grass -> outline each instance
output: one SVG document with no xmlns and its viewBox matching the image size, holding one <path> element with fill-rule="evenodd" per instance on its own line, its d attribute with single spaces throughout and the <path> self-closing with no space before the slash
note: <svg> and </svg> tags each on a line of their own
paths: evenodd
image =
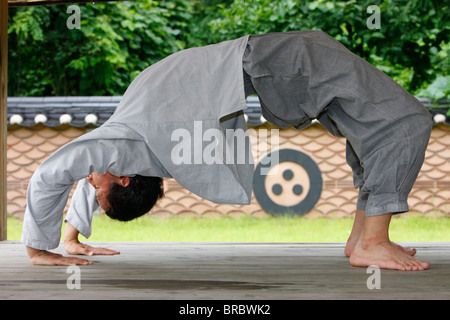
<svg viewBox="0 0 450 320">
<path fill-rule="evenodd" d="M 89 241 L 97 241 L 172 242 L 345 242 L 350 232 L 353 222 L 353 218 L 321 218 L 295 217 L 280 217 L 258 218 L 247 217 L 235 218 L 215 218 L 211 217 L 197 218 L 179 217 L 165 218 L 143 217 L 131 222 L 126 223 L 114 221 L 104 216 L 95 216 L 93 222 L 93 231 Z M 394 217 L 391 223 L 390 230 L 391 240 L 399 242 L 427 242 L 450 241 L 450 217 L 427 217 L 411 214 Z M 22 221 L 12 217 L 8 217 L 8 240 L 20 240 L 22 227 Z M 84 237 L 80 237 L 81 241 L 85 241 Z"/>
</svg>

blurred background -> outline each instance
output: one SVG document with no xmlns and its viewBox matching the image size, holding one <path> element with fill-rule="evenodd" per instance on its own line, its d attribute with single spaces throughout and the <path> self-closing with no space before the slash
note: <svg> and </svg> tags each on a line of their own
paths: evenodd
<svg viewBox="0 0 450 320">
<path fill-rule="evenodd" d="M 320 29 L 342 43 L 349 49 L 385 72 L 413 94 L 438 100 L 447 97 L 450 93 L 449 70 L 449 1 L 435 0 L 420 1 L 390 0 L 352 0 L 348 1 L 306 0 L 183 0 L 165 1 L 139 0 L 132 1 L 80 4 L 81 14 L 80 29 L 67 29 L 66 22 L 69 16 L 66 5 L 20 7 L 9 9 L 9 29 L 8 96 L 77 96 L 122 95 L 129 84 L 143 69 L 172 53 L 193 46 L 200 46 L 236 38 L 249 34 L 296 30 Z M 369 29 L 367 23 L 372 14 L 366 11 L 371 4 L 379 7 L 380 29 Z"/>
</svg>

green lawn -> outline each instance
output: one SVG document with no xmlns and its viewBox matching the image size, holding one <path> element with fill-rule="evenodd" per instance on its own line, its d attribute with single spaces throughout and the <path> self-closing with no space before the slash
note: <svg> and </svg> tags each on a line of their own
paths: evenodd
<svg viewBox="0 0 450 320">
<path fill-rule="evenodd" d="M 89 241 L 125 241 L 174 242 L 345 242 L 350 232 L 353 220 L 349 218 L 323 218 L 287 217 L 253 218 L 249 217 L 235 218 L 198 218 L 176 217 L 163 219 L 161 218 L 143 217 L 131 222 L 126 223 L 114 221 L 104 216 L 96 216 L 93 221 L 93 231 Z M 446 217 L 435 218 L 409 214 L 393 218 L 390 229 L 391 240 L 400 242 L 441 241 L 450 241 L 450 218 Z M 20 240 L 22 225 L 22 221 L 9 216 L 8 221 L 8 240 Z M 81 241 L 86 240 L 80 236 Z"/>
</svg>

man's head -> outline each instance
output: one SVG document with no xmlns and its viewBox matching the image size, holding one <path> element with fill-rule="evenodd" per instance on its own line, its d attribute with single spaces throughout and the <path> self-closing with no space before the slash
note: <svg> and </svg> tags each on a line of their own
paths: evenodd
<svg viewBox="0 0 450 320">
<path fill-rule="evenodd" d="M 133 177 L 118 177 L 106 171 L 106 174 L 92 173 L 87 177 L 87 181 L 96 189 L 96 196 L 100 206 L 104 209 L 106 214 L 111 218 L 121 221 L 128 221 L 141 216 L 148 212 L 164 194 L 162 178 L 156 177 L 148 177 L 137 175 Z"/>
</svg>

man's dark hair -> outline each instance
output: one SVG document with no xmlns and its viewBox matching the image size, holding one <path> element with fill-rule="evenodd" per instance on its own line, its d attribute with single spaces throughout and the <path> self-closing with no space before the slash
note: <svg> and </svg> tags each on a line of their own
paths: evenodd
<svg viewBox="0 0 450 320">
<path fill-rule="evenodd" d="M 111 186 L 107 199 L 109 203 L 109 208 L 105 211 L 106 215 L 113 219 L 121 221 L 129 221 L 145 214 L 153 207 L 158 200 L 164 196 L 163 179 L 159 177 L 149 177 L 137 175 L 130 178 L 130 184 L 126 187 L 114 182 Z"/>
</svg>

